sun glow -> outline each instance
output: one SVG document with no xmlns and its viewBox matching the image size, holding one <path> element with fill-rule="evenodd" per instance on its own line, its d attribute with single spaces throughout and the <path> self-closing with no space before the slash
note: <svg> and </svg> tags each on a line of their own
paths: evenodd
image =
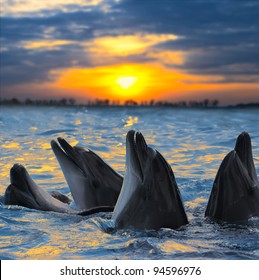
<svg viewBox="0 0 259 280">
<path fill-rule="evenodd" d="M 116 84 L 118 84 L 121 88 L 126 89 L 130 88 L 131 87 L 136 83 L 137 79 L 137 78 L 133 76 L 129 76 L 127 77 L 120 77 L 116 80 Z"/>
<path fill-rule="evenodd" d="M 177 100 L 192 100 L 193 96 L 207 96 L 208 92 L 216 93 L 223 90 L 222 84 L 218 83 L 223 79 L 220 75 L 209 76 L 195 75 L 191 75 L 177 69 L 166 68 L 157 63 L 150 64 L 122 64 L 106 66 L 101 66 L 93 68 L 73 68 L 52 70 L 49 75 L 55 78 L 53 82 L 47 83 L 43 86 L 53 92 L 59 92 L 64 95 L 69 96 L 73 94 L 83 103 L 87 98 L 92 99 L 98 98 L 101 99 L 109 99 L 110 101 L 123 102 L 131 100 L 139 102 L 153 99 L 158 100 L 168 99 L 173 97 Z M 234 92 L 241 88 L 241 84 L 226 84 L 224 87 L 224 92 Z M 244 90 L 253 90 L 255 86 L 246 84 Z M 36 86 L 32 85 L 31 88 L 39 91 L 38 85 Z"/>
</svg>

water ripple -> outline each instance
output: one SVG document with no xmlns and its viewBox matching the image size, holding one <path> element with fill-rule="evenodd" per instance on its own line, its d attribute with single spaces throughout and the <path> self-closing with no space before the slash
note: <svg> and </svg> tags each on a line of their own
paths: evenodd
<svg viewBox="0 0 259 280">
<path fill-rule="evenodd" d="M 74 129 L 60 129 L 58 130 L 50 130 L 39 133 L 37 134 L 40 135 L 44 136 L 49 135 L 53 135 L 62 133 L 67 132 L 73 132 L 76 130 Z"/>
</svg>

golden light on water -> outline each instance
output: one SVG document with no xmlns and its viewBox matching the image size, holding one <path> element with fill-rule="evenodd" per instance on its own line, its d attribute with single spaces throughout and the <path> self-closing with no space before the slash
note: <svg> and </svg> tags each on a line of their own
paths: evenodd
<svg viewBox="0 0 259 280">
<path fill-rule="evenodd" d="M 1 148 L 7 149 L 11 149 L 15 150 L 16 149 L 20 149 L 21 147 L 19 143 L 15 142 L 5 142 L 7 143 L 3 143 L 1 146 Z"/>
<path fill-rule="evenodd" d="M 139 119 L 137 116 L 129 116 L 128 119 L 124 120 L 122 120 L 124 123 L 124 127 L 129 127 L 133 126 L 133 125 L 138 123 Z"/>
<path fill-rule="evenodd" d="M 164 244 L 159 244 L 159 246 L 163 251 L 167 253 L 184 252 L 194 252 L 197 250 L 194 247 L 178 243 L 174 241 L 170 240 L 163 243 Z"/>
<path fill-rule="evenodd" d="M 194 208 L 199 207 L 202 203 L 206 203 L 207 202 L 207 198 L 202 197 L 198 197 L 191 201 L 187 201 L 185 204 L 186 206 L 190 208 Z"/>
</svg>

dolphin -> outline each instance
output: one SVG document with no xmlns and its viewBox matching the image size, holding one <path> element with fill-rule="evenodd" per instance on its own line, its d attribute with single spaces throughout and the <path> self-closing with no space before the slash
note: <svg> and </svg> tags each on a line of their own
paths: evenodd
<svg viewBox="0 0 259 280">
<path fill-rule="evenodd" d="M 104 206 L 114 207 L 117 201 L 121 188 L 123 180 L 123 177 L 114 170 L 97 155 L 93 151 L 77 146 L 72 147 L 64 138 L 57 138 L 58 142 L 51 140 L 51 146 L 63 172 L 72 194 L 75 203 L 79 209 L 84 210 Z"/>
<path fill-rule="evenodd" d="M 75 211 L 71 209 L 67 203 L 61 201 L 66 201 L 65 196 L 57 192 L 54 193 L 54 197 L 44 189 L 39 187 L 34 181 L 31 177 L 28 172 L 23 165 L 18 164 L 14 164 L 10 171 L 10 176 L 11 184 L 7 188 L 5 192 L 4 199 L 4 203 L 8 205 L 16 205 L 23 206 L 28 208 L 35 209 L 43 211 L 52 211 L 64 213 L 75 213 Z"/>
<path fill-rule="evenodd" d="M 237 138 L 235 147 L 223 160 L 216 175 L 205 213 L 205 216 L 214 219 L 214 220 L 237 224 L 247 222 L 249 218 L 259 215 L 259 186 L 253 159 L 252 151 L 251 138 L 247 132 L 243 132 Z"/>
<path fill-rule="evenodd" d="M 143 230 L 165 228 L 169 228 L 176 229 L 188 223 L 188 221 L 173 171 L 162 155 L 158 151 L 153 149 L 148 146 L 142 134 L 132 130 L 128 132 L 126 139 L 126 171 L 121 191 L 112 216 L 115 226 L 119 228 L 130 228 L 139 230 Z"/>
<path fill-rule="evenodd" d="M 7 188 L 4 195 L 4 204 L 9 205 L 15 205 L 22 206 L 27 208 L 39 210 L 44 211 L 49 211 L 72 214 L 76 214 L 82 216 L 88 216 L 96 213 L 103 212 L 113 212 L 114 207 L 107 206 L 103 206 L 91 208 L 83 211 L 78 211 L 71 208 L 69 206 L 70 199 L 63 194 L 57 191 L 53 191 L 49 193 L 45 190 L 37 185 L 34 180 L 33 180 L 24 166 L 19 164 L 14 164 L 10 171 L 10 175 L 11 183 Z"/>
</svg>

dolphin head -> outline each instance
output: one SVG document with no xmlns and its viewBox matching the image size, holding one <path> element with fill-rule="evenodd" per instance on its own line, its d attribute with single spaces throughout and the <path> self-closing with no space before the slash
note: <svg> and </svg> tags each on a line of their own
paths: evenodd
<svg viewBox="0 0 259 280">
<path fill-rule="evenodd" d="M 11 184 L 7 187 L 4 198 L 5 198 L 5 204 L 13 205 L 17 205 L 24 206 L 29 208 L 38 209 L 40 206 L 36 198 L 35 191 L 39 188 L 35 182 L 32 179 L 27 171 L 23 165 L 18 164 L 14 164 L 10 171 L 10 178 Z"/>
<path fill-rule="evenodd" d="M 123 177 L 117 173 L 96 154 L 93 151 L 77 146 L 72 147 L 64 138 L 58 138 L 58 142 L 52 140 L 51 145 L 63 172 L 68 184 L 75 202 L 78 207 L 83 210 L 100 206 L 114 206 L 117 200 L 122 184 Z"/>
<path fill-rule="evenodd" d="M 242 132 L 237 138 L 235 148 L 225 156 L 220 166 L 215 179 L 205 213 L 205 216 L 218 220 L 233 223 L 244 223 L 251 217 L 259 215 L 259 194 L 258 181 L 254 164 L 253 159 L 251 141 L 249 134 L 246 132 Z"/>
<path fill-rule="evenodd" d="M 129 131 L 126 138 L 126 171 L 121 192 L 113 214 L 113 218 L 118 227 L 126 227 L 140 229 L 155 229 L 163 227 L 177 228 L 184 224 L 188 223 L 179 192 L 172 169 L 160 153 L 156 150 L 148 146 L 141 132 Z"/>
<path fill-rule="evenodd" d="M 24 206 L 28 208 L 46 211 L 64 212 L 67 213 L 76 211 L 70 209 L 68 205 L 62 202 L 61 200 L 64 199 L 64 195 L 57 193 L 53 195 L 57 197 L 57 199 L 51 195 L 45 190 L 41 188 L 36 184 L 27 171 L 23 165 L 18 164 L 14 164 L 10 171 L 10 178 L 11 184 L 7 188 L 5 192 L 4 199 L 4 204 Z M 61 195 L 62 199 L 59 199 Z"/>
<path fill-rule="evenodd" d="M 176 184 L 174 175 L 171 168 L 162 155 L 156 150 L 148 146 L 142 134 L 143 133 L 132 131 L 132 130 L 128 132 L 126 140 L 126 173 L 125 177 L 129 177 L 129 179 L 137 181 L 137 184 L 147 186 L 147 191 L 152 191 L 152 188 L 156 189 L 162 185 L 161 181 L 168 182 L 165 184 Z"/>
</svg>

